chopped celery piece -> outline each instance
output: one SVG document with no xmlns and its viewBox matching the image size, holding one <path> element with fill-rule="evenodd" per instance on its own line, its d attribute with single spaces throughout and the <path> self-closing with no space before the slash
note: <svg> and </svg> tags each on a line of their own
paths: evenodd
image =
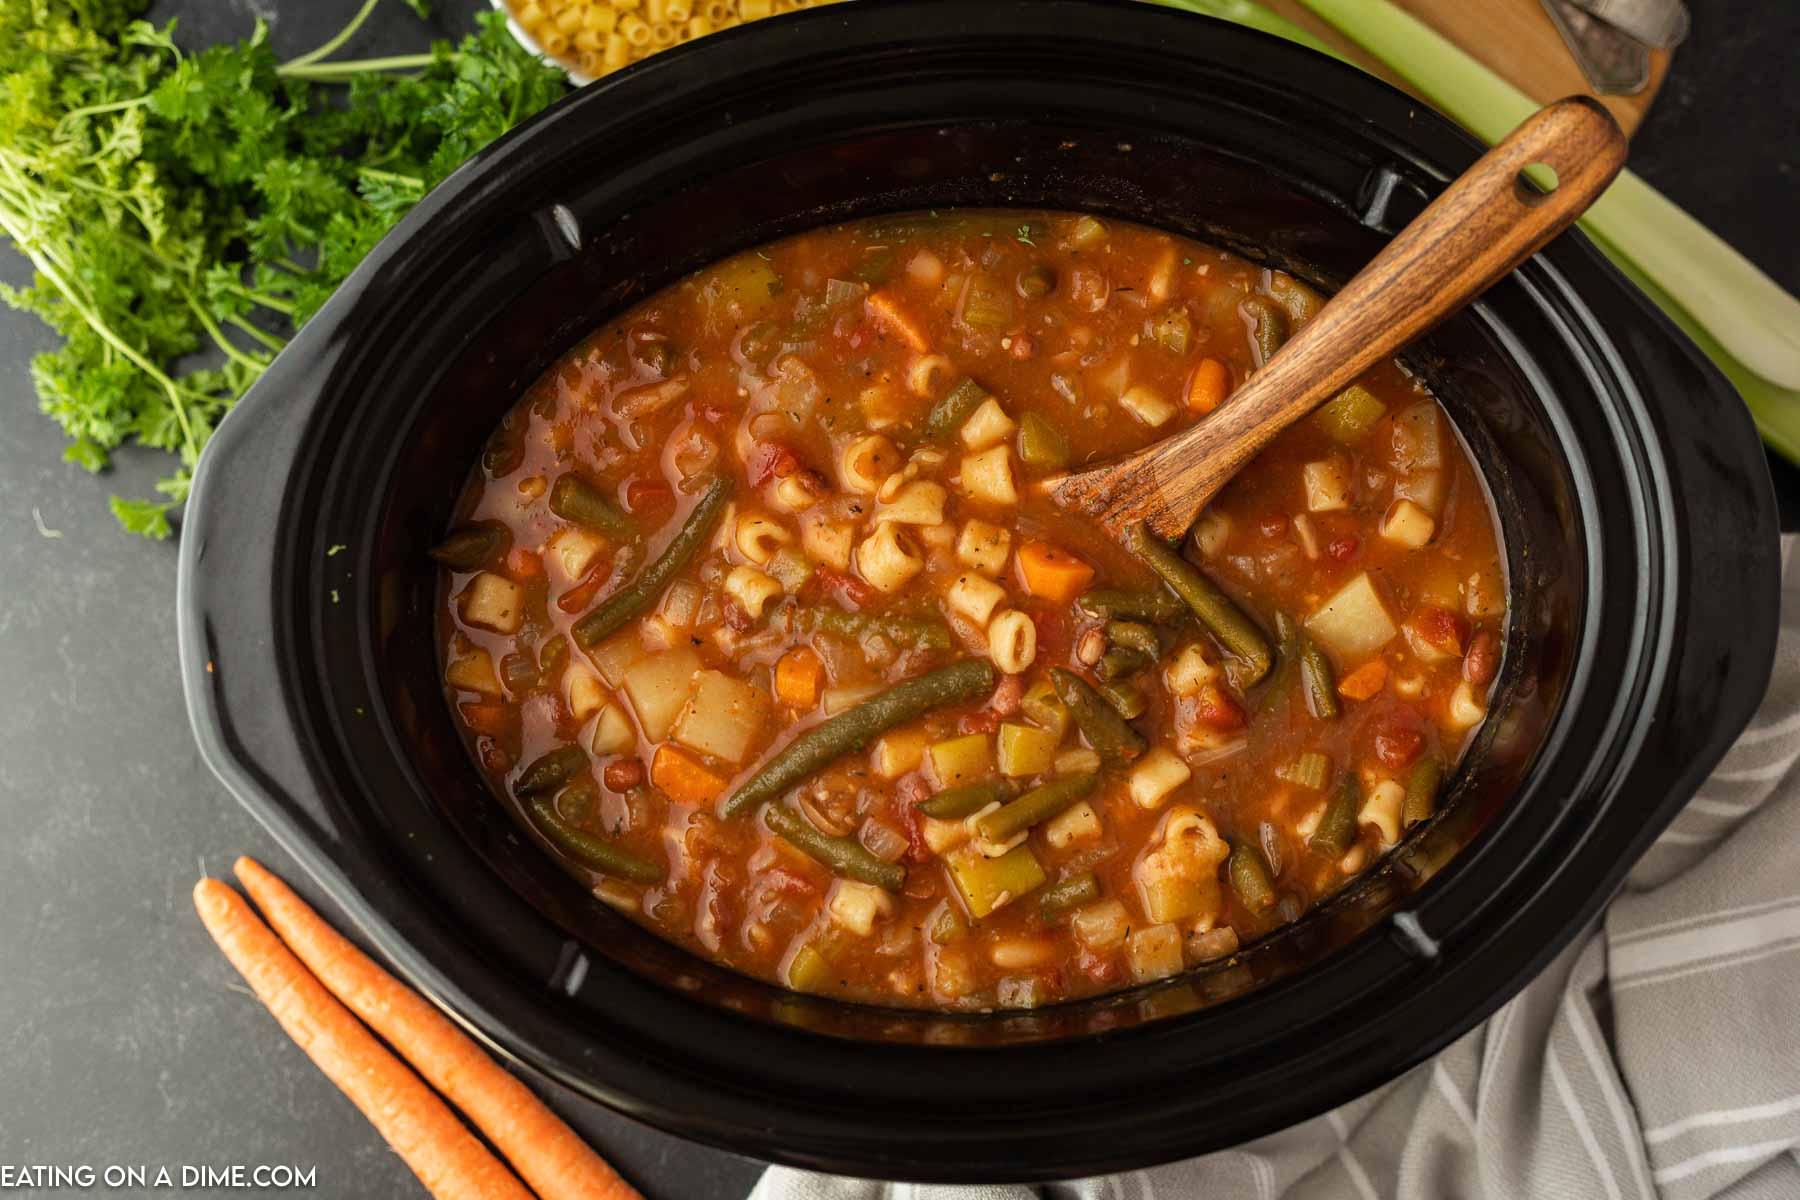
<svg viewBox="0 0 1800 1200">
<path fill-rule="evenodd" d="M 1344 444 L 1362 439 L 1385 413 L 1385 407 L 1380 400 L 1360 385 L 1353 384 L 1319 409 L 1313 418 L 1318 427 L 1334 440 Z"/>
<path fill-rule="evenodd" d="M 1017 438 L 1017 448 L 1020 459 L 1025 466 L 1040 470 L 1060 470 L 1068 466 L 1070 455 L 1067 441 L 1045 418 L 1034 412 L 1028 412 L 1021 418 Z"/>
<path fill-rule="evenodd" d="M 783 281 L 770 264 L 755 253 L 738 256 L 713 269 L 700 287 L 701 301 L 712 324 L 723 324 L 728 321 L 744 321 L 762 312 L 783 290 Z"/>
<path fill-rule="evenodd" d="M 1058 734 L 1034 726 L 1005 722 L 998 729 L 998 762 L 1001 773 L 1006 776 L 1016 778 L 1048 772 L 1052 769 L 1060 738 Z"/>
<path fill-rule="evenodd" d="M 825 306 L 831 310 L 860 300 L 868 292 L 865 284 L 832 278 L 827 281 L 824 297 Z"/>
<path fill-rule="evenodd" d="M 988 735 L 976 733 L 957 737 L 936 743 L 928 750 L 933 772 L 940 788 L 948 788 L 971 782 L 988 774 L 993 766 Z"/>
<path fill-rule="evenodd" d="M 1022 844 L 1000 857 L 988 858 L 973 846 L 966 846 L 950 854 L 946 860 L 952 879 L 971 915 L 978 919 L 984 918 L 1006 904 L 1042 886 L 1047 880 L 1046 874 L 1028 845 Z"/>
<path fill-rule="evenodd" d="M 1192 321 L 1184 310 L 1177 309 L 1163 315 L 1153 326 L 1154 337 L 1164 348 L 1177 355 L 1185 355 L 1189 349 L 1192 331 Z"/>
<path fill-rule="evenodd" d="M 1313 790 L 1323 790 L 1329 781 L 1331 768 L 1331 759 L 1318 751 L 1307 751 L 1291 762 L 1277 768 L 1276 776 L 1286 782 Z"/>
</svg>

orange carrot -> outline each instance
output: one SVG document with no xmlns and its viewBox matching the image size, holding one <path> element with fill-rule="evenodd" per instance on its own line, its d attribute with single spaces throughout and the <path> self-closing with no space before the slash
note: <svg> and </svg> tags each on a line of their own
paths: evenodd
<svg viewBox="0 0 1800 1200">
<path fill-rule="evenodd" d="M 1214 358 L 1208 357 L 1202 359 L 1195 369 L 1189 383 L 1187 395 L 1187 405 L 1191 411 L 1203 415 L 1210 413 L 1220 406 L 1228 397 L 1230 386 L 1230 374 L 1226 364 Z"/>
<path fill-rule="evenodd" d="M 412 1062 L 429 1083 L 454 1103 L 511 1162 L 542 1200 L 642 1200 L 641 1196 L 523 1084 L 497 1064 L 436 1007 L 391 976 L 324 921 L 280 879 L 250 858 L 240 858 L 233 868 L 237 877 L 287 945 L 341 1001 Z"/>
<path fill-rule="evenodd" d="M 1074 600 L 1093 580 L 1096 572 L 1089 564 L 1048 543 L 1028 540 L 1017 551 L 1017 559 L 1025 592 L 1059 604 L 1065 604 Z"/>
<path fill-rule="evenodd" d="M 517 582 L 524 583 L 542 577 L 544 570 L 541 557 L 537 553 L 515 546 L 510 549 L 506 555 L 504 562 L 506 574 Z"/>
<path fill-rule="evenodd" d="M 817 703 L 822 673 L 822 664 L 817 654 L 809 648 L 802 646 L 790 650 L 777 661 L 774 676 L 774 685 L 777 696 L 785 705 L 798 710 L 810 710 Z"/>
<path fill-rule="evenodd" d="M 512 726 L 514 710 L 501 703 L 466 703 L 458 706 L 461 715 L 471 731 L 497 737 L 507 732 Z"/>
<path fill-rule="evenodd" d="M 894 332 L 914 351 L 923 352 L 929 349 L 929 340 L 912 316 L 902 309 L 893 297 L 884 292 L 875 292 L 867 298 L 867 306 L 879 322 Z"/>
<path fill-rule="evenodd" d="M 1337 691 L 1350 700 L 1363 701 L 1369 699 L 1380 692 L 1386 681 L 1388 670 L 1386 663 L 1378 659 L 1365 664 L 1340 679 Z"/>
<path fill-rule="evenodd" d="M 468 1131 L 446 1104 L 397 1059 L 320 984 L 232 889 L 219 880 L 204 878 L 194 888 L 194 904 L 210 934 L 259 999 L 301 1049 L 356 1106 L 437 1200 L 533 1200 L 519 1180 Z"/>
<path fill-rule="evenodd" d="M 692 804 L 710 803 L 722 793 L 728 781 L 706 767 L 696 759 L 667 743 L 658 747 L 651 768 L 651 782 L 676 802 Z"/>
</svg>

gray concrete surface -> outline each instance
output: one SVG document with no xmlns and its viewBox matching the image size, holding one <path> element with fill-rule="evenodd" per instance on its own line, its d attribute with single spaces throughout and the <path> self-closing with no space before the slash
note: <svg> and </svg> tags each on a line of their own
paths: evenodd
<svg viewBox="0 0 1800 1200">
<path fill-rule="evenodd" d="M 110 490 L 147 495 L 161 463 L 125 454 L 111 478 L 93 479 L 60 462 L 60 434 L 36 412 L 26 371 L 29 355 L 50 342 L 34 321 L 0 309 L 0 855 L 0 1164 L 246 1165 L 289 1163 L 318 1169 L 317 1194 L 357 1198 L 424 1194 L 356 1112 L 280 1033 L 215 951 L 193 916 L 187 893 L 200 870 L 223 871 L 237 852 L 255 853 L 280 870 L 290 864 L 200 764 L 186 725 L 174 660 L 174 549 L 123 535 L 104 507 Z M 1741 0 L 1711 0 L 1697 7 L 1695 37 L 1635 150 L 1638 167 L 1740 245 L 1792 289 L 1800 289 L 1800 245 L 1792 235 L 1800 94 L 1792 68 L 1800 8 Z M 558 1094 L 550 1098 L 653 1200 L 724 1200 L 746 1194 L 758 1165 L 681 1142 Z M 285 54 L 311 48 L 356 7 L 355 0 L 193 0 L 156 6 L 158 17 L 180 11 L 187 44 L 244 33 L 254 12 L 274 15 L 276 46 Z M 421 41 L 410 13 L 392 3 L 356 49 L 390 54 Z M 455 30 L 480 0 L 441 3 L 434 25 Z M 21 261 L 0 250 L 0 277 L 20 281 Z"/>
</svg>

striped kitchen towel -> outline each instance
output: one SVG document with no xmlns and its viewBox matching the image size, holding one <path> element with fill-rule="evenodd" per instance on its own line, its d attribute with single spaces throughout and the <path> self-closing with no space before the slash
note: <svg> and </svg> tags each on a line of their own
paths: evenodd
<svg viewBox="0 0 1800 1200">
<path fill-rule="evenodd" d="M 1193 1198 L 1416 1200 L 1639 1200 L 1793 1200 L 1800 1197 L 1800 770 L 1800 571 L 1792 538 L 1783 538 L 1783 625 L 1772 682 L 1760 712 L 1705 786 L 1633 870 L 1624 889 L 1599 921 L 1489 1021 L 1396 1082 L 1318 1118 L 1232 1150 L 1123 1176 L 1036 1187 L 881 1184 L 771 1167 L 750 1200 L 1187 1200 Z"/>
</svg>

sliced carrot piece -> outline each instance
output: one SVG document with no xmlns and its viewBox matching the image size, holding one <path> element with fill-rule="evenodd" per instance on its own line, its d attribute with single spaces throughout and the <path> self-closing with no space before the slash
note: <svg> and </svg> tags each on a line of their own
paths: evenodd
<svg viewBox="0 0 1800 1200">
<path fill-rule="evenodd" d="M 535 552 L 515 546 L 508 551 L 505 560 L 505 573 L 516 582 L 524 582 L 541 577 L 545 573 L 541 557 Z"/>
<path fill-rule="evenodd" d="M 459 711 L 466 725 L 475 733 L 495 736 L 502 735 L 510 729 L 512 722 L 512 710 L 500 703 L 469 703 L 459 706 Z"/>
<path fill-rule="evenodd" d="M 1023 585 L 1028 594 L 1061 604 L 1071 602 L 1093 581 L 1095 569 L 1082 560 L 1048 543 L 1040 541 L 1027 541 L 1016 551 Z"/>
<path fill-rule="evenodd" d="M 774 676 L 774 685 L 777 696 L 786 706 L 802 711 L 809 710 L 817 704 L 823 671 L 822 663 L 818 655 L 808 647 L 796 647 L 783 655 L 776 665 Z"/>
<path fill-rule="evenodd" d="M 705 766 L 694 757 L 669 744 L 658 746 L 651 768 L 651 783 L 678 803 L 697 804 L 710 803 L 722 793 L 728 781 Z"/>
<path fill-rule="evenodd" d="M 1379 693 L 1385 684 L 1388 673 L 1387 663 L 1377 659 L 1364 664 L 1340 679 L 1337 690 L 1341 695 L 1351 700 L 1362 701 L 1367 700 Z"/>
<path fill-rule="evenodd" d="M 930 343 L 925 333 L 916 320 L 900 306 L 894 297 L 884 292 L 875 292 L 868 297 L 866 302 L 871 312 L 881 324 L 901 338 L 914 351 L 923 352 L 929 349 Z"/>
<path fill-rule="evenodd" d="M 1208 357 L 1202 359 L 1195 369 L 1189 381 L 1186 402 L 1190 410 L 1201 415 L 1209 414 L 1216 409 L 1227 399 L 1230 389 L 1230 373 L 1226 364 L 1215 358 Z"/>
</svg>

